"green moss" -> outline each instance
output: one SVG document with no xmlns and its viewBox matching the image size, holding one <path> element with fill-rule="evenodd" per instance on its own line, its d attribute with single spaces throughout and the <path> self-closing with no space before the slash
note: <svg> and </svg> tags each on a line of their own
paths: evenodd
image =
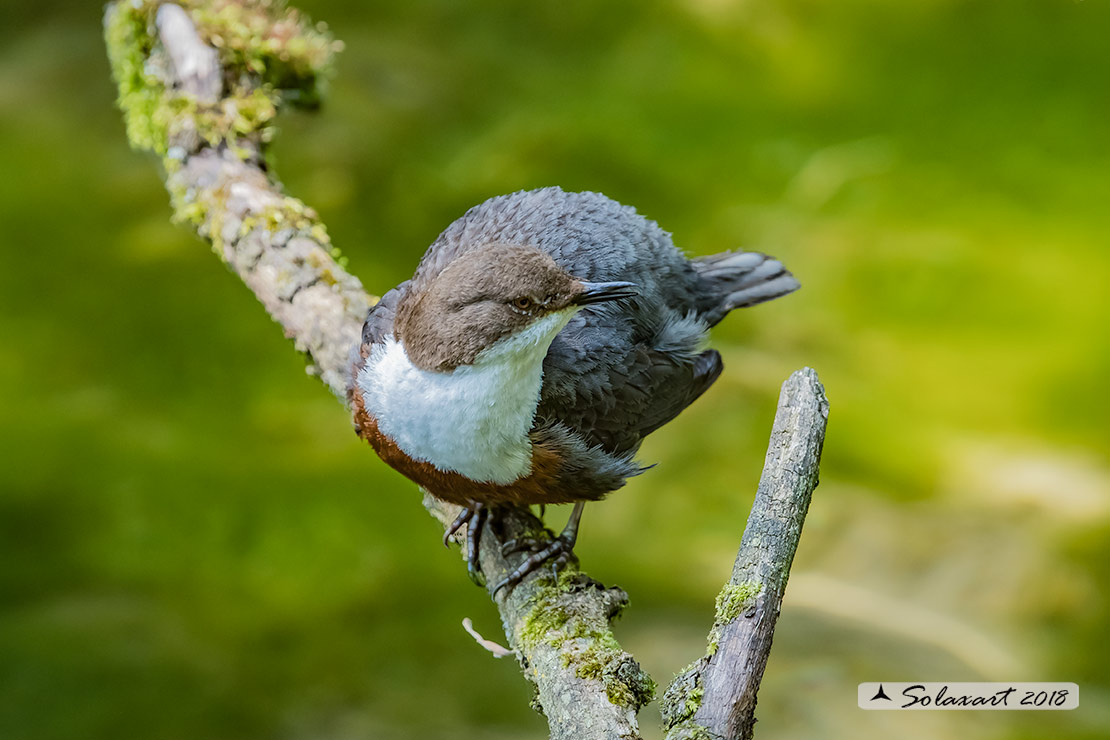
<svg viewBox="0 0 1110 740">
<path fill-rule="evenodd" d="M 225 213 L 219 200 L 222 196 L 222 190 L 198 190 L 181 186 L 180 181 L 170 175 L 167 179 L 167 185 L 172 211 L 171 222 L 192 225 L 200 235 L 209 239 L 216 254 L 224 259 L 221 214 Z"/>
<path fill-rule="evenodd" d="M 611 702 L 622 706 L 642 706 L 653 699 L 656 688 L 654 681 L 629 660 L 609 629 L 598 629 L 582 617 L 569 611 L 559 603 L 561 596 L 576 586 L 578 573 L 571 568 L 560 575 L 559 582 L 543 588 L 537 596 L 522 622 L 518 640 L 527 651 L 542 644 L 562 651 L 562 667 L 573 668 L 577 678 L 601 681 Z"/>
<path fill-rule="evenodd" d="M 118 104 L 124 112 L 128 136 L 133 146 L 165 157 L 168 171 L 175 160 L 166 157 L 177 127 L 185 121 L 208 146 L 227 145 L 230 150 L 246 158 L 256 150 L 246 143 L 265 143 L 272 137 L 272 123 L 282 103 L 317 104 L 320 96 L 319 84 L 330 72 L 335 53 L 342 47 L 322 26 L 313 26 L 305 16 L 279 2 L 230 0 L 191 1 L 182 3 L 187 8 L 201 38 L 217 49 L 226 80 L 222 97 L 215 105 L 202 105 L 186 93 L 166 89 L 157 76 L 148 71 L 148 62 L 156 45 L 154 21 L 159 3 L 155 0 L 139 0 L 110 4 L 105 15 L 105 37 L 113 73 L 118 85 Z"/>
<path fill-rule="evenodd" d="M 761 593 L 763 586 L 760 581 L 746 581 L 739 584 L 726 584 L 718 594 L 716 600 L 716 610 L 715 623 L 722 625 L 732 621 L 753 604 L 757 596 Z"/>
<path fill-rule="evenodd" d="M 632 688 L 633 698 L 637 707 L 641 707 L 655 699 L 658 687 L 656 683 L 649 674 L 640 669 L 638 676 L 638 681 L 632 684 Z"/>
<path fill-rule="evenodd" d="M 581 586 L 581 573 L 575 565 L 570 565 L 560 570 L 558 574 L 557 587 L 560 592 L 565 593 L 572 591 Z"/>
<path fill-rule="evenodd" d="M 584 641 L 586 648 L 570 650 L 563 655 L 564 666 L 574 665 L 576 676 L 585 679 L 601 679 L 607 666 L 622 655 L 623 651 L 610 631 L 586 630 L 580 620 L 574 620 L 577 629 L 573 634 L 567 635 L 567 639 L 579 639 Z"/>
<path fill-rule="evenodd" d="M 677 675 L 675 682 L 664 696 L 661 708 L 664 719 L 669 727 L 689 722 L 700 708 L 704 695 L 700 672 L 694 670 L 695 663 Z M 695 726 L 690 722 L 691 727 Z"/>
<path fill-rule="evenodd" d="M 692 717 L 700 707 L 704 694 L 704 689 L 699 685 L 687 695 L 686 699 L 683 706 L 682 711 L 684 717 Z"/>
<path fill-rule="evenodd" d="M 632 691 L 623 683 L 616 681 L 612 681 L 605 684 L 606 694 L 611 703 L 618 706 L 627 706 L 635 704 L 636 698 Z"/>
<path fill-rule="evenodd" d="M 607 696 L 615 705 L 640 707 L 654 699 L 656 688 L 655 682 L 633 662 L 625 659 L 625 654 L 610 632 L 586 634 L 585 639 L 586 648 L 568 652 L 564 657 L 565 663 L 574 665 L 577 678 L 601 681 Z"/>
<path fill-rule="evenodd" d="M 679 740 L 716 740 L 716 737 L 706 728 L 693 722 L 689 722 L 679 728 L 674 728 L 668 733 L 668 737 L 673 737 Z"/>
<path fill-rule="evenodd" d="M 254 137 L 261 142 L 270 142 L 273 132 L 271 123 L 276 116 L 281 100 L 280 94 L 266 83 L 254 88 L 235 86 L 214 106 L 200 106 L 187 97 L 184 105 L 169 101 L 178 118 L 185 112 L 192 116 L 198 134 L 209 146 L 216 146 L 223 142 L 235 144 L 238 139 Z"/>
<path fill-rule="evenodd" d="M 564 666 L 569 667 L 572 663 L 575 668 L 575 675 L 579 678 L 585 679 L 602 680 L 606 663 L 607 656 L 603 656 L 593 649 L 589 649 L 581 653 L 568 652 L 563 657 Z"/>
<path fill-rule="evenodd" d="M 603 678 L 606 694 L 611 703 L 620 706 L 640 708 L 654 699 L 657 687 L 653 679 L 641 670 L 637 679 L 627 682 L 616 676 Z"/>
<path fill-rule="evenodd" d="M 146 71 L 146 63 L 152 48 L 152 39 L 148 30 L 149 16 L 147 7 L 141 4 L 137 7 L 131 3 L 115 3 L 107 7 L 104 24 L 104 33 L 109 59 L 118 90 L 117 103 L 124 112 L 127 136 L 134 147 L 164 154 L 167 146 L 167 137 L 164 125 L 158 125 L 156 114 L 165 97 L 165 89 L 158 79 Z"/>
<path fill-rule="evenodd" d="M 348 263 L 337 248 L 333 246 L 326 228 L 319 220 L 317 212 L 296 198 L 286 195 L 280 202 L 269 206 L 260 213 L 247 216 L 239 226 L 238 237 L 242 238 L 256 228 L 263 228 L 272 233 L 286 229 L 307 236 L 328 251 L 329 256 L 343 268 Z M 210 240 L 217 254 L 223 255 L 223 223 L 216 218 L 225 211 L 219 201 L 222 196 L 219 190 L 199 191 L 183 187 L 171 175 L 167 182 L 174 222 L 189 224 Z M 318 270 L 323 281 L 333 285 L 340 281 L 331 270 L 332 262 L 321 260 L 320 264 L 314 265 Z M 181 165 L 167 156 L 166 160 L 167 172 L 172 175 Z"/>
<path fill-rule="evenodd" d="M 719 647 L 720 632 L 723 626 L 734 620 L 753 605 L 755 600 L 763 590 L 763 583 L 756 581 L 746 581 L 739 584 L 727 583 L 716 597 L 716 610 L 714 624 L 707 639 L 707 655 L 714 656 Z"/>
<path fill-rule="evenodd" d="M 544 589 L 535 598 L 534 603 L 524 617 L 519 634 L 521 645 L 530 650 L 542 642 L 558 648 L 567 637 L 561 628 L 570 620 L 570 615 L 563 609 L 556 605 L 556 596 L 550 590 Z"/>
<path fill-rule="evenodd" d="M 174 223 L 182 223 L 189 224 L 198 229 L 205 226 L 210 209 L 210 204 L 201 203 L 193 192 L 176 185 L 170 185 L 169 190 L 171 206 L 173 213 L 171 219 Z"/>
<path fill-rule="evenodd" d="M 281 2 L 264 1 L 246 2 L 239 0 L 192 0 L 186 3 L 202 37 L 218 51 L 225 66 L 243 69 L 270 85 L 285 92 L 290 102 L 302 105 L 316 105 L 320 98 L 320 83 L 331 74 L 335 54 L 342 49 L 342 44 L 330 35 L 325 24 L 313 24 L 305 15 Z"/>
<path fill-rule="evenodd" d="M 319 222 L 317 213 L 298 199 L 286 196 L 280 204 L 267 207 L 263 212 L 245 219 L 241 228 L 241 237 L 257 226 L 262 226 L 271 231 L 290 229 L 308 234 L 321 245 L 326 246 L 330 244 L 330 239 L 324 226 Z"/>
</svg>

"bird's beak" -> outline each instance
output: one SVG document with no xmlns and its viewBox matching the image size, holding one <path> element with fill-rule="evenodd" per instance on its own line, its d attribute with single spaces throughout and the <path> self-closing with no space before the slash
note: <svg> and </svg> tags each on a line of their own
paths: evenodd
<svg viewBox="0 0 1110 740">
<path fill-rule="evenodd" d="M 635 296 L 639 294 L 638 286 L 631 282 L 588 282 L 582 281 L 583 291 L 572 300 L 572 304 L 578 306 L 611 301 Z"/>
</svg>

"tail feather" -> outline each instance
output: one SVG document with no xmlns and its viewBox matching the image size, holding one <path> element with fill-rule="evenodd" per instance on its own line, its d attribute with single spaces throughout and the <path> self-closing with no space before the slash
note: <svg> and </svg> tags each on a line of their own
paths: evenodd
<svg viewBox="0 0 1110 740">
<path fill-rule="evenodd" d="M 692 260 L 700 279 L 700 317 L 710 325 L 715 325 L 731 310 L 764 302 L 785 295 L 798 289 L 800 284 L 781 262 L 767 255 L 756 252 L 728 252 Z"/>
</svg>

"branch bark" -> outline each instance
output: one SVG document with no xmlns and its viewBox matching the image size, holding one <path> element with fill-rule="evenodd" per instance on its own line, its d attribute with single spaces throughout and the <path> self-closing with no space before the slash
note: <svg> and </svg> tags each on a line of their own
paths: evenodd
<svg viewBox="0 0 1110 740">
<path fill-rule="evenodd" d="M 822 385 L 811 368 L 796 371 L 783 385 L 762 476 L 729 582 L 718 595 L 716 616 L 705 655 L 676 677 L 662 701 L 667 740 L 694 738 L 752 738 L 756 697 L 764 672 L 789 573 L 817 479 L 829 408 Z"/>
<path fill-rule="evenodd" d="M 106 7 L 105 36 L 132 145 L 161 155 L 175 220 L 190 224 L 241 278 L 309 361 L 308 371 L 344 400 L 352 349 L 356 347 L 365 313 L 374 300 L 346 267 L 313 210 L 286 194 L 264 162 L 271 122 L 281 104 L 318 101 L 317 83 L 326 74 L 338 43 L 293 10 L 258 0 L 185 0 L 179 5 L 152 0 L 119 0 Z M 764 476 L 732 578 L 719 607 L 710 654 L 679 677 L 667 692 L 669 737 L 693 737 L 696 732 L 739 738 L 748 726 L 785 582 L 813 485 L 827 409 L 814 373 L 808 370 L 792 377 L 785 388 Z M 615 640 L 609 623 L 629 601 L 622 589 L 607 588 L 578 570 L 573 561 L 556 577 L 540 572 L 494 597 L 510 645 L 537 693 L 535 705 L 545 714 L 555 739 L 640 738 L 636 712 L 654 696 L 654 683 Z M 514 510 L 484 529 L 479 561 L 489 584 L 497 583 L 520 563 L 527 553 L 502 556 L 503 543 L 523 536 L 550 537 L 540 521 L 527 510 Z M 425 506 L 446 527 L 458 509 L 426 495 Z M 810 455 L 798 457 L 798 434 L 808 440 Z"/>
</svg>

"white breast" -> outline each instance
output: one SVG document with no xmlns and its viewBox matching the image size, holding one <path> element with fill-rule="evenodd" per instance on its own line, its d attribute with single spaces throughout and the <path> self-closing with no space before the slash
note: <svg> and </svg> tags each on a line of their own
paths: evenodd
<svg viewBox="0 0 1110 740">
<path fill-rule="evenodd" d="M 454 471 L 476 481 L 508 484 L 531 472 L 531 445 L 528 434 L 532 426 L 542 384 L 542 362 L 553 339 L 575 312 L 571 309 L 543 317 L 527 328 L 497 342 L 479 354 L 473 365 L 461 366 L 449 372 L 433 372 L 416 367 L 409 361 L 402 344 L 389 335 L 383 344 L 375 345 L 356 379 L 367 409 L 374 417 L 380 431 L 392 439 L 402 451 L 415 460 L 427 462 L 444 471 Z"/>
</svg>

